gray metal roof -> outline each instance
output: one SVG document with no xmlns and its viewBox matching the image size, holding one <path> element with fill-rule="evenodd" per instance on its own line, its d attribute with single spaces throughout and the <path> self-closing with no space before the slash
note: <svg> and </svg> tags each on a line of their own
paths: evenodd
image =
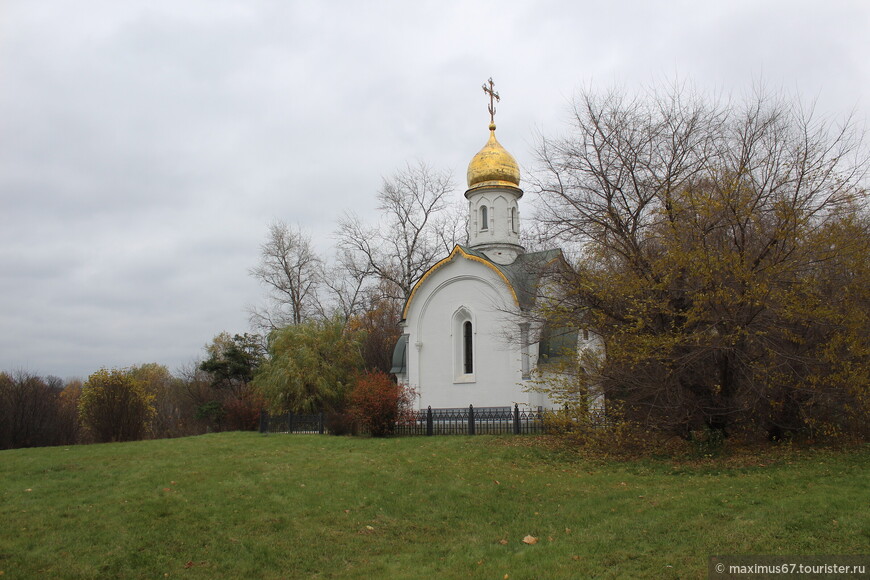
<svg viewBox="0 0 870 580">
<path fill-rule="evenodd" d="M 550 271 L 554 267 L 561 267 L 564 261 L 561 249 L 555 249 L 519 254 L 513 263 L 505 265 L 494 262 L 482 252 L 464 246 L 460 246 L 463 251 L 469 254 L 485 260 L 496 268 L 507 278 L 514 290 L 522 310 L 529 310 L 534 307 L 541 280 L 545 272 Z"/>
</svg>

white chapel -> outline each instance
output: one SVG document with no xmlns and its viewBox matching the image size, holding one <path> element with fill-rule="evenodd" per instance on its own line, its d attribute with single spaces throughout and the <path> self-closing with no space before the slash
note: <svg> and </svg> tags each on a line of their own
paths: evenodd
<svg viewBox="0 0 870 580">
<path fill-rule="evenodd" d="M 403 310 L 403 333 L 394 350 L 392 371 L 401 383 L 412 387 L 418 395 L 419 408 L 505 407 L 509 406 L 552 407 L 544 394 L 526 390 L 531 384 L 533 369 L 546 358 L 552 346 L 539 339 L 541 332 L 526 316 L 534 307 L 544 271 L 565 265 L 561 249 L 526 253 L 522 244 L 519 202 L 523 194 L 518 163 L 496 140 L 493 99 L 499 97 L 490 86 L 490 120 L 488 141 L 472 159 L 467 170 L 468 236 L 467 245 L 457 245 L 448 256 L 431 267 L 414 286 Z"/>
</svg>

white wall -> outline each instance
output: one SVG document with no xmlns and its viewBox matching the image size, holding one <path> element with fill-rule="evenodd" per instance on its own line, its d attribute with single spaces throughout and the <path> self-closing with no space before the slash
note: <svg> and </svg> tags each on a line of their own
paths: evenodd
<svg viewBox="0 0 870 580">
<path fill-rule="evenodd" d="M 517 307 L 505 281 L 488 265 L 459 256 L 451 262 L 431 273 L 417 289 L 406 315 L 406 331 L 410 336 L 408 350 L 408 383 L 418 391 L 420 408 L 466 407 L 470 404 L 476 407 L 503 406 L 530 403 L 535 396 L 522 391 L 519 320 L 516 315 Z M 456 341 L 463 338 L 455 332 L 454 315 L 461 307 L 471 312 L 474 330 L 474 377 L 463 376 L 457 360 Z"/>
</svg>

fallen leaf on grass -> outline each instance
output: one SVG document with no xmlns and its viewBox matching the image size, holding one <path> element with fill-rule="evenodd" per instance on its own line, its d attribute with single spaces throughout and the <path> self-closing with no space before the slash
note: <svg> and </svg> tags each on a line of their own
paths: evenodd
<svg viewBox="0 0 870 580">
<path fill-rule="evenodd" d="M 527 535 L 527 536 L 523 538 L 522 542 L 529 545 L 533 545 L 537 543 L 539 539 L 535 537 L 530 535 Z"/>
<path fill-rule="evenodd" d="M 507 545 L 508 544 L 508 540 L 504 539 L 500 539 L 502 540 L 499 540 L 499 544 L 503 545 Z"/>
</svg>

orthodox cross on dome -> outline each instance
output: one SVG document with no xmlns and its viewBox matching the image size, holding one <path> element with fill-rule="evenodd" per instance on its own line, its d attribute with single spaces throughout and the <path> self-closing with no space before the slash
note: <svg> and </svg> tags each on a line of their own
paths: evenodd
<svg viewBox="0 0 870 580">
<path fill-rule="evenodd" d="M 491 118 L 491 125 L 495 126 L 494 125 L 494 117 L 496 110 L 495 106 L 495 102 L 500 101 L 500 97 L 498 93 L 493 90 L 494 84 L 492 78 L 490 77 L 487 82 L 482 85 L 483 91 L 489 95 L 490 101 L 488 108 Z"/>
</svg>

